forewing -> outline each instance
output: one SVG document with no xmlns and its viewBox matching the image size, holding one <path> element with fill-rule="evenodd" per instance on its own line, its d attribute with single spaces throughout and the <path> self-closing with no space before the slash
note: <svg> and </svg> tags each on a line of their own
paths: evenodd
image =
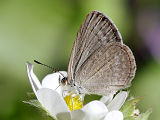
<svg viewBox="0 0 160 120">
<path fill-rule="evenodd" d="M 104 95 L 108 95 L 108 94 L 117 92 L 118 90 L 126 88 L 130 86 L 131 82 L 134 77 L 136 69 L 136 66 L 134 57 L 130 49 L 125 45 L 117 42 L 118 43 L 113 43 L 115 42 L 111 43 L 106 44 L 108 45 L 103 45 L 98 49 L 89 57 L 87 59 L 81 66 L 79 70 L 76 73 L 75 79 L 78 84 L 86 89 L 88 93 Z"/>
<path fill-rule="evenodd" d="M 82 24 L 78 33 L 72 49 L 71 55 L 68 68 L 68 81 L 72 84 L 76 81 L 75 77 L 78 78 L 77 73 L 80 69 L 84 70 L 80 67 L 87 61 L 87 59 L 91 56 L 103 45 L 105 46 L 106 45 L 109 43 L 114 42 L 118 42 L 122 43 L 122 39 L 121 36 L 116 27 L 110 19 L 102 13 L 95 11 L 93 11 L 89 13 Z"/>
</svg>

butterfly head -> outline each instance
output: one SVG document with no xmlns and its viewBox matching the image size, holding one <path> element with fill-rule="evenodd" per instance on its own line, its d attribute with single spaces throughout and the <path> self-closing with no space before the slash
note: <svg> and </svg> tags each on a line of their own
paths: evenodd
<svg viewBox="0 0 160 120">
<path fill-rule="evenodd" d="M 67 72 L 65 71 L 57 71 L 58 74 L 59 72 L 59 84 L 62 86 L 66 86 L 68 83 L 68 79 Z"/>
<path fill-rule="evenodd" d="M 60 81 L 60 84 L 64 85 L 63 86 L 67 85 L 68 81 L 68 78 L 67 77 L 63 77 Z"/>
</svg>

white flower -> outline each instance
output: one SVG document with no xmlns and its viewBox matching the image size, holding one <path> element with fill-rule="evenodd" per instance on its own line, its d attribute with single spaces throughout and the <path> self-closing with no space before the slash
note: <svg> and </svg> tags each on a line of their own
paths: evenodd
<svg viewBox="0 0 160 120">
<path fill-rule="evenodd" d="M 128 93 L 123 91 L 119 93 L 115 96 L 113 100 L 112 101 L 113 95 L 107 96 L 102 97 L 100 101 L 98 101 L 96 100 L 89 103 L 82 108 L 77 110 L 70 111 L 62 95 L 62 86 L 59 86 L 59 77 L 63 77 L 62 76 L 59 72 L 47 75 L 42 81 L 42 85 L 36 76 L 33 71 L 33 65 L 28 62 L 27 63 L 27 71 L 30 82 L 33 90 L 38 100 L 46 111 L 54 118 L 60 120 L 123 120 L 123 115 L 119 110 L 125 101 L 127 96 L 128 96 Z M 67 72 L 63 71 L 60 72 L 67 76 Z"/>
</svg>

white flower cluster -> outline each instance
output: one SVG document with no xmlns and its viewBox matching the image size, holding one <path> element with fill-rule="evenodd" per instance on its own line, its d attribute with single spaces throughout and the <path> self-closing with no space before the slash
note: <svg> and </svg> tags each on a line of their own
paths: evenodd
<svg viewBox="0 0 160 120">
<path fill-rule="evenodd" d="M 70 111 L 62 95 L 62 90 L 61 86 L 59 86 L 59 77 L 61 76 L 59 72 L 47 75 L 42 81 L 42 85 L 36 76 L 33 71 L 33 65 L 28 62 L 27 63 L 27 71 L 30 82 L 33 90 L 38 100 L 42 106 L 48 113 L 49 115 L 58 120 L 123 120 L 124 118 L 122 112 L 119 111 L 119 110 L 124 103 L 128 95 L 128 92 L 122 91 L 119 93 L 113 98 L 113 95 L 107 96 L 103 96 L 99 101 L 95 100 L 87 104 L 83 107 L 81 109 Z M 64 71 L 60 71 L 65 75 L 67 75 L 68 74 Z M 57 88 L 58 85 L 59 87 Z"/>
</svg>

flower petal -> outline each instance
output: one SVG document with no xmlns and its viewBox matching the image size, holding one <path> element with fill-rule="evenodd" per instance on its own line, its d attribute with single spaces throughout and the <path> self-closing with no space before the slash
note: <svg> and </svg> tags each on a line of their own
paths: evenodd
<svg viewBox="0 0 160 120">
<path fill-rule="evenodd" d="M 114 110 L 114 111 L 109 112 L 104 119 L 105 120 L 123 120 L 123 116 L 122 112 Z"/>
<path fill-rule="evenodd" d="M 60 84 L 59 78 L 61 80 L 62 79 L 62 75 L 58 72 L 57 73 L 53 73 L 46 76 L 42 81 L 42 87 L 45 88 L 49 88 L 53 90 L 56 90 L 61 96 L 62 94 L 62 87 L 61 89 L 62 85 L 61 87 Z"/>
<path fill-rule="evenodd" d="M 101 96 L 103 97 L 99 100 L 102 102 L 106 105 L 108 105 L 108 104 L 113 98 L 113 94 L 111 94 L 107 96 Z"/>
<path fill-rule="evenodd" d="M 84 120 L 85 115 L 84 111 L 83 111 L 80 109 L 78 110 L 71 111 L 72 120 Z"/>
<path fill-rule="evenodd" d="M 62 77 L 67 77 L 67 72 L 65 71 L 58 71 L 58 73 L 60 73 Z"/>
<path fill-rule="evenodd" d="M 64 112 L 60 113 L 56 113 L 58 114 L 56 116 L 58 120 L 71 120 L 71 116 L 70 112 Z"/>
<path fill-rule="evenodd" d="M 38 90 L 42 87 L 41 84 L 36 76 L 33 71 L 33 65 L 31 63 L 27 62 L 26 65 L 27 63 L 27 71 L 28 77 L 30 81 L 30 83 L 35 94 L 37 97 L 37 90 Z"/>
<path fill-rule="evenodd" d="M 114 98 L 107 106 L 108 110 L 110 111 L 115 110 L 119 110 L 124 103 L 128 95 L 128 92 L 122 91 L 121 92 L 117 94 Z"/>
<path fill-rule="evenodd" d="M 102 119 L 105 115 L 106 113 L 107 115 L 108 110 L 106 106 L 103 102 L 98 101 L 94 100 L 96 101 L 93 101 L 87 104 L 87 105 L 82 108 L 82 112 L 83 110 L 85 114 L 84 119 L 87 120 L 97 120 Z"/>
<path fill-rule="evenodd" d="M 46 88 L 41 88 L 41 89 L 37 91 L 37 98 L 41 104 L 46 110 L 47 111 L 48 111 L 51 116 L 56 117 L 60 119 L 64 117 L 62 116 L 65 116 L 66 120 L 70 120 L 71 118 L 70 112 L 63 98 L 54 90 Z"/>
</svg>

